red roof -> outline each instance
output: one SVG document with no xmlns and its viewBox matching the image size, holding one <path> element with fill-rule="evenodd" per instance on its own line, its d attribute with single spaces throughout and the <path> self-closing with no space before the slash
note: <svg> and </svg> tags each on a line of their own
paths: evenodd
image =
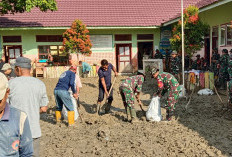
<svg viewBox="0 0 232 157">
<path fill-rule="evenodd" d="M 158 26 L 167 21 L 176 17 L 180 12 L 181 0 L 57 0 L 58 11 L 52 12 L 51 11 L 43 12 L 39 11 L 39 9 L 35 8 L 31 12 L 19 13 L 13 15 L 9 14 L 0 17 L 0 27 L 4 28 L 5 27 L 55 27 L 53 26 L 59 27 L 70 26 L 72 22 L 76 19 L 80 19 L 88 26 L 132 26 L 130 27 L 139 26 Z M 194 4 L 200 7 L 204 7 L 219 0 L 184 0 L 185 7 L 190 4 Z"/>
</svg>

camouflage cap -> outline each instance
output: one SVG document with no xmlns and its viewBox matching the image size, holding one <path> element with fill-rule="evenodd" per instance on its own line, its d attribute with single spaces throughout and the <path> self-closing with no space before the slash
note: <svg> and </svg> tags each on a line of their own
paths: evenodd
<svg viewBox="0 0 232 157">
<path fill-rule="evenodd" d="M 157 72 L 158 68 L 152 68 L 151 73 L 153 75 Z"/>
<path fill-rule="evenodd" d="M 172 50 L 172 55 L 175 54 L 176 56 L 177 52 L 175 49 L 173 52 Z"/>
</svg>

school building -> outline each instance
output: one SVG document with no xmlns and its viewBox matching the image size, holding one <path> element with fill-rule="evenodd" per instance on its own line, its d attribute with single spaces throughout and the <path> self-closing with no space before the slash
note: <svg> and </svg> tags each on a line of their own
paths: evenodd
<svg viewBox="0 0 232 157">
<path fill-rule="evenodd" d="M 93 54 L 89 57 L 80 55 L 80 59 L 91 64 L 99 64 L 101 59 L 106 59 L 117 67 L 119 72 L 134 72 L 142 68 L 142 61 L 143 57 L 152 57 L 154 49 L 163 49 L 170 48 L 169 38 L 172 36 L 172 27 L 179 19 L 181 8 L 181 4 L 180 0 L 170 0 L 168 1 L 156 0 L 80 0 L 76 1 L 70 0 L 57 0 L 58 11 L 52 12 L 51 11 L 43 12 L 36 8 L 28 13 L 18 13 L 13 15 L 9 14 L 0 17 L 0 57 L 4 57 L 7 62 L 14 61 L 17 57 L 22 56 L 28 57 L 42 65 L 47 65 L 43 61 L 47 59 L 49 52 L 53 56 L 55 64 L 60 65 L 67 65 L 70 57 L 75 61 L 76 55 L 71 55 L 61 52 L 60 49 L 62 46 L 62 35 L 65 30 L 69 28 L 75 19 L 81 19 L 86 25 L 90 32 L 90 38 L 93 45 L 92 50 Z M 195 5 L 200 8 L 200 18 L 210 25 L 210 29 L 209 36 L 205 37 L 205 47 L 199 53 L 209 59 L 212 53 L 212 48 L 217 47 L 221 50 L 222 48 L 232 49 L 232 16 L 230 12 L 232 8 L 232 4 L 231 0 L 190 0 L 184 1 L 184 6 Z"/>
</svg>

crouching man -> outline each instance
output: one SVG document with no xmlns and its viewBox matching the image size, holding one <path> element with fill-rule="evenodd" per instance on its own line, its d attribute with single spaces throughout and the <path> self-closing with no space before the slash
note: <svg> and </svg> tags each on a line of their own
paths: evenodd
<svg viewBox="0 0 232 157">
<path fill-rule="evenodd" d="M 8 97 L 10 91 L 8 88 L 8 81 L 4 74 L 0 72 L 0 126 L 0 156 L 18 156 L 31 157 L 33 154 L 33 144 L 32 137 L 28 120 L 27 115 L 23 112 L 9 105 L 6 101 Z"/>
<path fill-rule="evenodd" d="M 142 110 L 143 110 L 142 107 L 140 99 L 139 100 L 141 89 L 142 91 L 142 85 L 144 81 L 144 75 L 142 74 L 134 76 L 128 78 L 125 80 L 121 82 L 119 89 L 123 102 L 126 111 L 127 117 L 127 121 L 129 118 L 129 113 L 131 117 L 131 122 L 134 123 L 134 122 L 138 122 L 137 116 L 136 115 L 136 111 L 134 105 L 134 99 L 135 101 L 134 94 L 136 98 Z"/>
<path fill-rule="evenodd" d="M 166 117 L 167 121 L 170 121 L 172 119 L 173 113 L 175 109 L 176 105 L 178 101 L 180 91 L 180 87 L 178 82 L 176 78 L 171 74 L 166 72 L 159 72 L 159 69 L 153 68 L 151 73 L 153 78 L 157 79 L 158 86 L 158 90 L 154 96 L 158 95 L 159 97 L 163 96 L 167 91 L 168 94 L 167 101 L 165 106 L 166 110 Z"/>
</svg>

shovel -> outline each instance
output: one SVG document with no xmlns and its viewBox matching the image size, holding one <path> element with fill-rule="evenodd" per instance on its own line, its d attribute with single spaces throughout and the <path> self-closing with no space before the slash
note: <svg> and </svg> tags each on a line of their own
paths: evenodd
<svg viewBox="0 0 232 157">
<path fill-rule="evenodd" d="M 81 122 L 83 122 L 82 115 L 81 117 L 80 110 L 80 104 L 77 102 L 79 102 L 78 99 L 80 98 L 76 99 L 77 107 L 77 111 L 80 118 Z"/>
<path fill-rule="evenodd" d="M 112 84 L 110 89 L 108 93 L 109 93 L 109 96 L 111 92 L 116 81 L 116 77 L 114 77 L 114 79 L 113 84 Z M 97 112 L 100 116 L 101 103 L 97 109 Z M 108 97 L 106 97 L 106 100 L 104 105 L 103 106 L 104 109 L 106 105 L 107 107 L 108 101 L 107 103 Z"/>
</svg>

